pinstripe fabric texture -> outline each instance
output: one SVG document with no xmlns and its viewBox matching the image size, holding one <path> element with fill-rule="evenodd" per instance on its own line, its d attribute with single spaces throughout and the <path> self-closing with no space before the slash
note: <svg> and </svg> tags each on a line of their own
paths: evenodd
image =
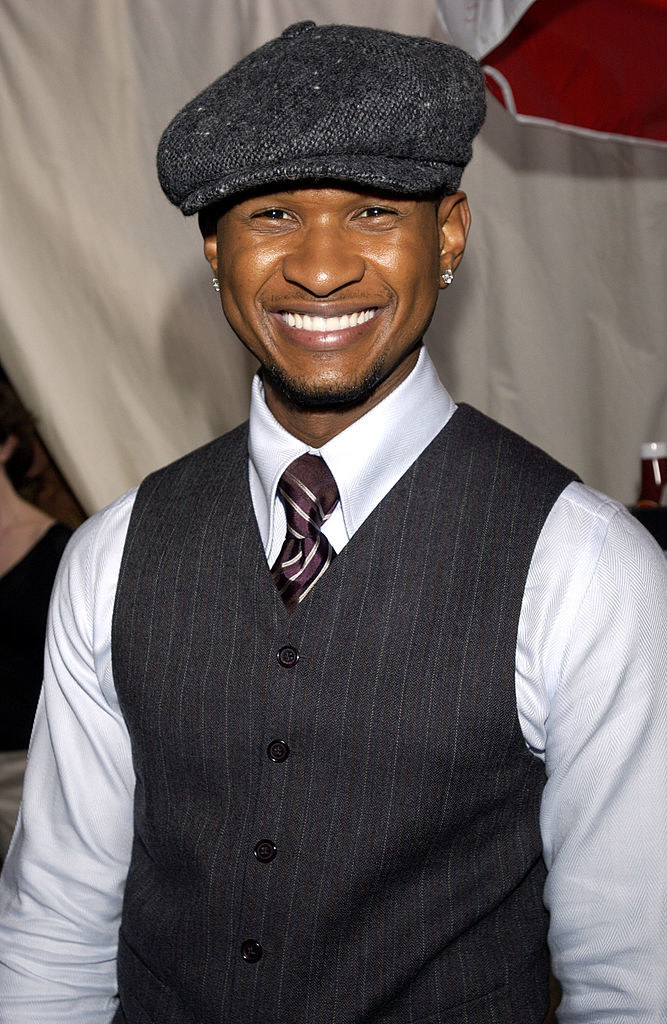
<svg viewBox="0 0 667 1024">
<path fill-rule="evenodd" d="M 266 1024 L 280 1020 L 350 1024 L 540 1024 L 547 1007 L 546 914 L 540 898 L 544 880 L 538 820 L 544 770 L 526 749 L 516 715 L 514 664 L 517 623 L 531 554 L 549 508 L 573 474 L 482 415 L 463 406 L 353 537 L 306 599 L 289 615 L 270 577 L 254 520 L 247 485 L 247 429 L 240 429 L 147 479 L 137 496 L 123 559 L 113 624 L 114 678 L 133 743 L 136 776 L 135 839 L 125 896 L 119 948 L 117 1024 Z M 276 857 L 263 864 L 253 852 L 262 838 L 275 843 Z M 249 938 L 262 945 L 261 959 L 245 962 L 240 944 Z M 271 741 L 284 740 L 289 754 L 278 763 L 266 755 Z M 298 652 L 298 660 L 276 657 L 286 645 Z"/>
<path fill-rule="evenodd" d="M 272 571 L 280 595 L 288 609 L 292 610 L 307 596 L 330 565 L 335 553 L 321 528 L 336 507 L 339 499 L 337 486 L 329 468 L 323 458 L 306 453 L 293 461 L 283 474 L 279 483 L 279 491 L 286 511 L 287 537 Z"/>
</svg>

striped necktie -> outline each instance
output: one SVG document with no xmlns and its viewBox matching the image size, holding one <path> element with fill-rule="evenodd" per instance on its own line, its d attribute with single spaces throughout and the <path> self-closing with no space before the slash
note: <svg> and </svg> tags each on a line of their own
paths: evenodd
<svg viewBox="0 0 667 1024">
<path fill-rule="evenodd" d="M 319 456 L 305 454 L 290 464 L 281 477 L 278 488 L 285 507 L 287 526 L 286 541 L 271 571 L 283 601 L 290 611 L 298 605 L 326 571 L 335 554 L 321 527 L 331 515 L 339 499 L 336 483 L 325 461 Z"/>
</svg>

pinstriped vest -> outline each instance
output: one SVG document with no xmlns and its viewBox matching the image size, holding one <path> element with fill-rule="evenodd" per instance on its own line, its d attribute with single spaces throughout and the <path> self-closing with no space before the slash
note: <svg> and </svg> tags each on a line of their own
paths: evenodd
<svg viewBox="0 0 667 1024">
<path fill-rule="evenodd" d="M 135 837 L 119 938 L 117 1024 L 278 1024 L 282 1022 L 341 1024 L 539 1024 L 547 1010 L 546 916 L 541 898 L 545 872 L 537 823 L 544 768 L 526 749 L 516 714 L 514 671 L 517 625 L 529 562 L 545 517 L 572 474 L 526 442 L 464 405 L 364 523 L 302 605 L 289 616 L 271 580 L 253 514 L 247 479 L 247 429 L 245 425 L 148 478 L 138 491 L 123 557 L 113 622 L 113 675 L 132 740 L 136 776 Z M 259 840 L 271 841 L 278 852 L 268 861 L 254 853 Z M 266 752 L 276 739 L 289 756 L 274 761 Z M 241 953 L 248 939 L 261 957 L 250 963 Z"/>
</svg>

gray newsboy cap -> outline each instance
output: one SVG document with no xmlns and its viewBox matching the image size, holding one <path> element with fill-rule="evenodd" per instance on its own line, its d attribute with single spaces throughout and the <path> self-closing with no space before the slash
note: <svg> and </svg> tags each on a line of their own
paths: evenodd
<svg viewBox="0 0 667 1024">
<path fill-rule="evenodd" d="M 406 194 L 455 192 L 472 153 L 472 141 L 485 119 L 484 79 L 476 61 L 461 49 L 430 39 L 347 25 L 318 26 L 310 20 L 287 27 L 281 36 L 249 54 L 187 104 L 173 119 L 161 137 L 157 153 L 158 176 L 166 196 L 187 215 L 259 187 L 295 182 L 330 179 Z"/>
</svg>

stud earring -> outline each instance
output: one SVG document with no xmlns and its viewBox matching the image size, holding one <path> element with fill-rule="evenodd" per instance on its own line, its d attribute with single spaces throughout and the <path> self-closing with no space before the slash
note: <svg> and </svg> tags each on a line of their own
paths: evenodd
<svg viewBox="0 0 667 1024">
<path fill-rule="evenodd" d="M 219 293 L 220 291 L 220 285 L 217 276 L 213 276 L 212 279 L 212 284 L 215 291 Z"/>
<path fill-rule="evenodd" d="M 454 273 L 450 267 L 441 274 L 441 278 L 442 284 L 446 286 L 452 284 L 454 277 Z"/>
</svg>

